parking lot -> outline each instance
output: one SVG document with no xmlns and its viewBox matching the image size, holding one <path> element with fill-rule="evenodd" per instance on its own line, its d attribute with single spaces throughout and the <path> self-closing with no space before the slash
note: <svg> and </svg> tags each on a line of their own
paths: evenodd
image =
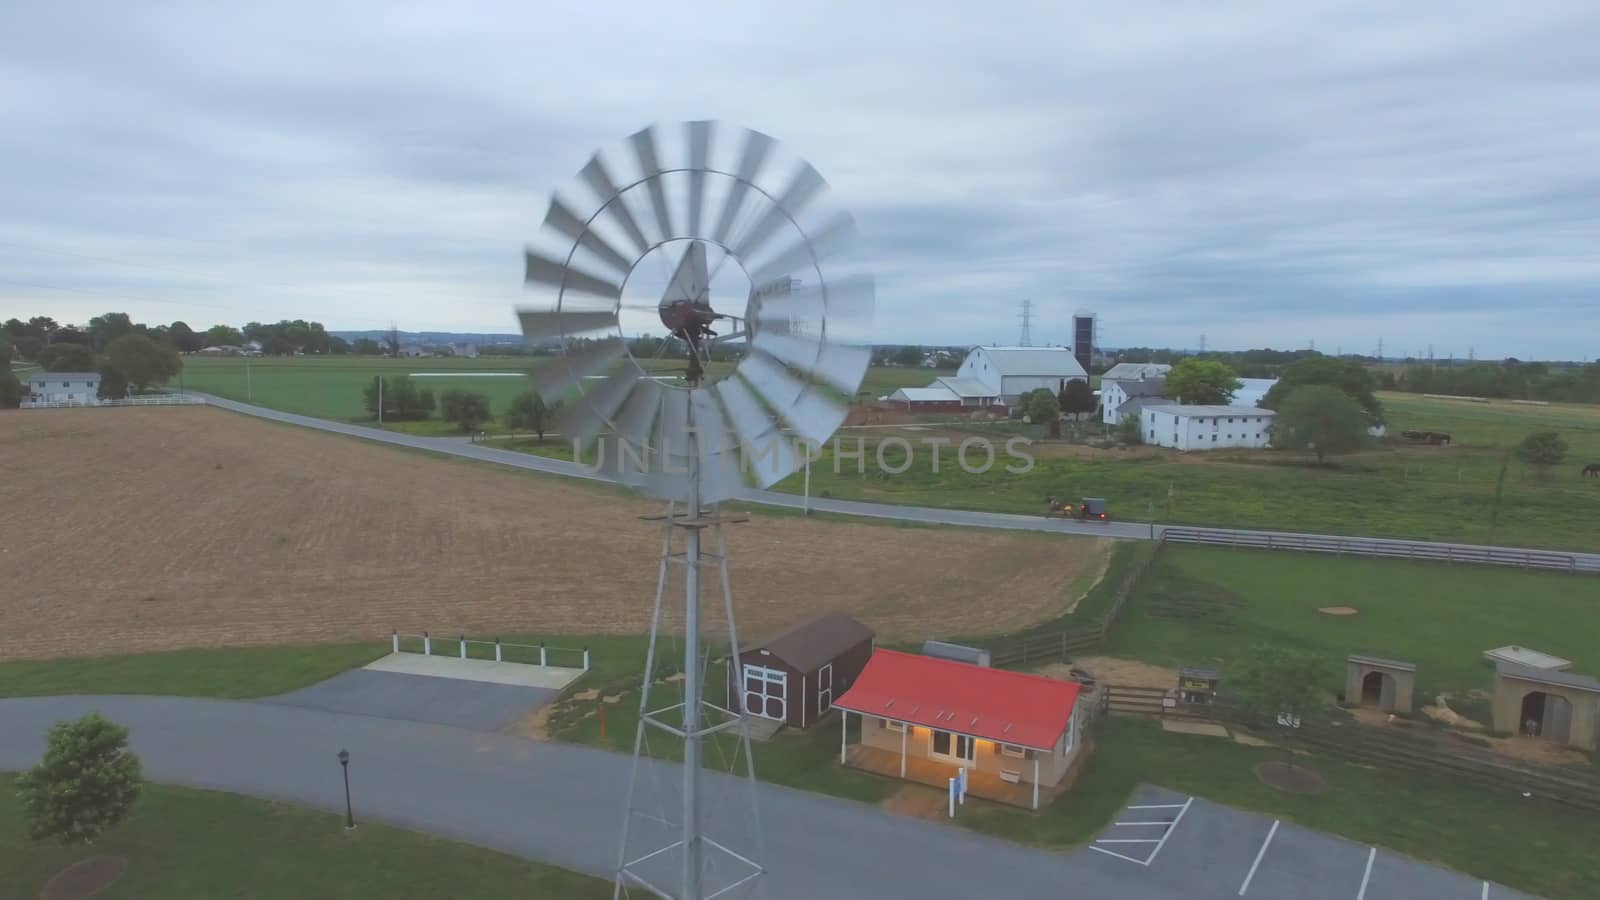
<svg viewBox="0 0 1600 900">
<path fill-rule="evenodd" d="M 1109 870 L 1120 870 L 1128 880 L 1144 879 L 1191 898 L 1257 897 L 1302 900 L 1411 900 L 1441 898 L 1511 900 L 1529 895 L 1387 851 L 1156 787 L 1141 786 L 1124 809 L 1081 854 L 1086 862 Z"/>
</svg>

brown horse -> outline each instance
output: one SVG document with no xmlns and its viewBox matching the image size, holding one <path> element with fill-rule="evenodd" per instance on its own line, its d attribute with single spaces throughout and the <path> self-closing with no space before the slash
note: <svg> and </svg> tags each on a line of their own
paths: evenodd
<svg viewBox="0 0 1600 900">
<path fill-rule="evenodd" d="M 1591 476 L 1600 477 L 1600 463 L 1590 463 L 1582 471 L 1582 477 L 1589 477 Z"/>
</svg>

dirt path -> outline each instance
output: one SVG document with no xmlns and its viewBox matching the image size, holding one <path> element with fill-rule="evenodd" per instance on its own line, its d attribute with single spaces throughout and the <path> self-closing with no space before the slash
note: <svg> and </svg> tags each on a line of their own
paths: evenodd
<svg viewBox="0 0 1600 900">
<path fill-rule="evenodd" d="M 26 411 L 0 415 L 0 456 L 9 461 L 0 492 L 0 660 L 234 644 L 269 644 L 379 638 L 391 630 L 454 633 L 632 633 L 646 629 L 661 533 L 638 516 L 656 511 L 654 505 L 612 490 L 401 450 L 204 409 L 178 407 Z M 1104 565 L 1109 541 L 979 530 L 925 529 L 759 515 L 727 531 L 740 626 L 761 631 L 825 608 L 856 614 L 889 640 L 1008 631 L 1060 613 L 1073 580 Z"/>
</svg>

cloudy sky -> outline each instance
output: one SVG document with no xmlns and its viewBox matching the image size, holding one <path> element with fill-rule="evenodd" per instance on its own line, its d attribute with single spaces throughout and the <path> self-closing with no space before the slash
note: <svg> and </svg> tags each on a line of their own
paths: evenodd
<svg viewBox="0 0 1600 900">
<path fill-rule="evenodd" d="M 874 333 L 879 342 L 1015 342 L 1019 301 L 1035 301 L 1034 343 L 1065 342 L 1074 309 L 1097 311 L 1105 345 L 1297 346 L 1397 353 L 1590 358 L 1600 350 L 1600 17 L 1595 0 L 1563 2 L 1019 3 L 1004 2 L 468 3 L 87 3 L 10 0 L 0 8 L 0 318 L 44 314 L 74 322 L 113 308 L 147 321 L 230 322 L 307 317 L 339 329 L 514 331 L 513 306 L 525 299 L 520 251 L 541 223 L 551 188 L 568 183 L 592 151 L 650 123 L 716 118 L 763 130 L 814 163 L 859 220 L 880 293 Z"/>
</svg>

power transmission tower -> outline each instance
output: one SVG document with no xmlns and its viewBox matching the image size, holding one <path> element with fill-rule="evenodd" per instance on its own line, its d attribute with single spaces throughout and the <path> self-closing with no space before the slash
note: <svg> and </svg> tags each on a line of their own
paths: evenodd
<svg viewBox="0 0 1600 900">
<path fill-rule="evenodd" d="M 1382 362 L 1384 357 L 1383 354 L 1384 340 L 1380 337 L 1377 342 L 1376 355 L 1377 361 Z"/>
<path fill-rule="evenodd" d="M 1206 351 L 1206 336 L 1203 332 L 1200 336 L 1199 345 L 1199 353 L 1203 355 Z"/>
<path fill-rule="evenodd" d="M 1469 347 L 1467 355 L 1468 362 L 1475 361 L 1475 348 Z"/>
<path fill-rule="evenodd" d="M 1031 346 L 1031 324 L 1033 305 L 1031 299 L 1024 299 L 1021 303 L 1021 310 L 1019 317 L 1021 323 L 1020 330 L 1019 346 L 1026 347 Z"/>
</svg>

